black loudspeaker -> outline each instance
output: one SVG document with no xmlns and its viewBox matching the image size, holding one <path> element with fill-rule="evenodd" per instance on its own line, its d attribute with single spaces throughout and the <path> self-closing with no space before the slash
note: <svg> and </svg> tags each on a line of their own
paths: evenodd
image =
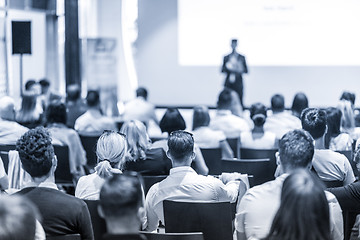
<svg viewBox="0 0 360 240">
<path fill-rule="evenodd" d="M 12 53 L 15 54 L 31 54 L 31 22 L 29 21 L 12 21 Z"/>
</svg>

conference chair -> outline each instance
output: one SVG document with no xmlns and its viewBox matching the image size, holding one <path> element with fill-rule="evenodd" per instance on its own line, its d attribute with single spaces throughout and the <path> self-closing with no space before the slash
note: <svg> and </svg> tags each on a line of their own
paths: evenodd
<svg viewBox="0 0 360 240">
<path fill-rule="evenodd" d="M 8 167 L 9 161 L 8 152 L 11 150 L 15 150 L 16 148 L 16 146 L 14 145 L 0 145 L 0 156 L 3 162 L 6 173 L 8 173 Z"/>
<path fill-rule="evenodd" d="M 233 240 L 232 223 L 232 215 L 230 202 L 180 202 L 164 200 L 163 203 L 165 226 L 166 233 L 175 233 L 198 232 L 202 232 L 204 235 L 204 240 Z"/>
<path fill-rule="evenodd" d="M 147 232 L 141 231 L 140 233 L 146 236 L 147 240 L 204 240 L 204 237 L 202 232 L 186 233 L 159 233 Z"/>
<path fill-rule="evenodd" d="M 86 154 L 87 161 L 86 168 L 87 173 L 91 173 L 95 170 L 93 170 L 97 163 L 96 148 L 96 144 L 99 137 L 100 136 L 86 136 L 80 135 L 80 139 Z"/>
<path fill-rule="evenodd" d="M 107 230 L 106 227 L 106 223 L 104 219 L 99 216 L 98 209 L 99 201 L 97 200 L 84 200 L 88 207 L 90 214 L 93 228 L 94 238 L 96 240 L 101 240 L 103 235 L 105 234 Z"/>
<path fill-rule="evenodd" d="M 209 170 L 209 175 L 217 175 L 221 174 L 221 162 L 222 152 L 220 148 L 211 148 L 207 149 L 201 148 L 201 151 L 204 158 L 206 164 Z"/>
<path fill-rule="evenodd" d="M 145 196 L 146 196 L 148 192 L 151 187 L 152 186 L 156 183 L 157 183 L 161 181 L 167 177 L 167 175 L 158 175 L 154 176 L 142 176 L 144 185 L 143 188 L 144 186 L 144 192 Z"/>
<path fill-rule="evenodd" d="M 73 177 L 70 170 L 69 157 L 69 150 L 68 146 L 64 146 L 54 145 L 54 152 L 57 158 L 57 167 L 55 173 L 55 183 L 64 186 L 74 186 Z"/>
<path fill-rule="evenodd" d="M 49 240 L 81 240 L 81 238 L 80 234 L 71 234 L 67 235 L 53 236 L 47 236 L 46 239 Z"/>
<path fill-rule="evenodd" d="M 228 143 L 234 154 L 234 157 L 238 158 L 240 157 L 239 153 L 240 143 L 240 139 L 238 138 L 228 138 L 226 139 Z"/>
</svg>

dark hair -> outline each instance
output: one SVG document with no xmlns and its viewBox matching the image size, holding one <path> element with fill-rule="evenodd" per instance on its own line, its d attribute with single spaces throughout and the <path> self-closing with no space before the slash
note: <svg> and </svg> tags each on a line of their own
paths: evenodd
<svg viewBox="0 0 360 240">
<path fill-rule="evenodd" d="M 41 79 L 39 82 L 39 83 L 41 86 L 42 87 L 49 87 L 50 85 L 50 83 L 47 79 L 43 78 L 45 79 Z"/>
<path fill-rule="evenodd" d="M 51 140 L 50 135 L 48 131 L 42 127 L 38 127 L 28 131 L 17 140 L 16 145 L 16 150 L 18 151 L 21 162 L 24 169 L 27 172 L 33 177 L 40 177 L 44 176 L 48 174 L 52 166 L 52 161 L 54 157 L 54 150 Z"/>
<path fill-rule="evenodd" d="M 75 101 L 80 98 L 81 94 L 80 86 L 77 84 L 72 84 L 67 87 L 67 100 L 70 101 Z"/>
<path fill-rule="evenodd" d="M 136 91 L 136 96 L 139 97 L 144 97 L 142 98 L 147 99 L 148 94 L 147 90 L 143 87 L 139 87 Z"/>
<path fill-rule="evenodd" d="M 193 130 L 203 126 L 208 126 L 210 122 L 210 116 L 208 110 L 209 109 L 205 106 L 196 106 L 194 107 L 193 116 L 193 127 L 192 125 Z"/>
<path fill-rule="evenodd" d="M 284 99 L 283 95 L 279 94 L 276 94 L 272 96 L 271 101 L 271 107 L 273 111 L 283 111 L 285 107 Z"/>
<path fill-rule="evenodd" d="M 159 124 L 160 128 L 162 132 L 166 132 L 169 134 L 174 131 L 179 130 L 185 130 L 186 128 L 186 124 L 181 114 L 177 108 L 168 108 L 166 111 Z"/>
<path fill-rule="evenodd" d="M 177 131 L 175 131 L 171 133 L 168 139 L 168 144 L 169 152 L 175 159 L 176 160 L 182 160 L 183 158 L 188 156 L 192 154 L 194 149 L 194 140 L 191 133 L 181 130 Z"/>
<path fill-rule="evenodd" d="M 36 110 L 37 99 L 37 95 L 33 93 L 24 93 L 22 97 L 21 108 L 18 112 L 16 116 L 16 120 L 19 122 L 27 122 L 38 121 L 40 117 L 40 114 L 36 114 L 35 110 Z"/>
<path fill-rule="evenodd" d="M 36 84 L 36 81 L 32 79 L 28 80 L 25 84 L 25 90 L 29 90 L 32 86 Z"/>
<path fill-rule="evenodd" d="M 100 192 L 100 205 L 106 218 L 123 218 L 131 215 L 136 214 L 139 208 L 142 204 L 142 196 L 141 183 L 140 178 L 135 176 L 131 176 L 128 174 L 115 174 L 107 180 L 103 185 Z"/>
<path fill-rule="evenodd" d="M 325 134 L 327 122 L 327 118 L 326 113 L 325 111 L 317 108 L 308 108 L 302 111 L 301 118 L 302 128 L 310 133 L 313 138 L 317 139 L 321 137 Z"/>
<path fill-rule="evenodd" d="M 265 106 L 261 103 L 254 103 L 256 104 L 252 104 L 250 108 L 250 117 L 253 121 L 255 126 L 263 126 L 266 120 L 267 114 L 267 110 Z"/>
<path fill-rule="evenodd" d="M 338 136 L 341 132 L 340 129 L 341 125 L 341 121 L 342 113 L 338 108 L 330 107 L 326 109 L 327 118 L 327 122 L 328 130 L 325 136 L 325 146 L 328 150 L 330 144 L 331 138 Z"/>
<path fill-rule="evenodd" d="M 294 115 L 300 118 L 301 113 L 304 109 L 308 108 L 308 100 L 305 94 L 300 92 L 301 93 L 297 93 L 294 97 L 291 109 Z"/>
<path fill-rule="evenodd" d="M 280 162 L 284 169 L 289 170 L 293 170 L 299 168 L 303 168 L 307 167 L 311 163 L 314 153 L 314 148 L 313 139 L 310 134 L 303 130 L 297 129 L 287 133 L 280 139 L 279 144 L 279 148 Z"/>
<path fill-rule="evenodd" d="M 50 103 L 46 110 L 46 115 L 47 123 L 61 123 L 66 124 L 67 120 L 66 108 L 65 104 L 59 101 L 54 101 Z"/>
<path fill-rule="evenodd" d="M 284 239 L 289 240 L 327 240 L 331 239 L 330 230 L 330 218 L 328 202 L 324 191 L 324 187 L 320 180 L 308 171 L 304 170 L 298 170 L 285 179 L 282 189 L 281 198 L 281 203 L 273 221 L 268 237 L 265 239 L 276 240 Z"/>
<path fill-rule="evenodd" d="M 99 92 L 95 90 L 89 90 L 87 94 L 86 101 L 87 101 L 87 105 L 91 107 L 93 107 L 97 106 L 100 102 Z"/>
<path fill-rule="evenodd" d="M 217 108 L 220 109 L 230 109 L 232 102 L 232 97 L 231 90 L 227 88 L 224 88 L 220 93 L 218 97 Z"/>
<path fill-rule="evenodd" d="M 344 91 L 341 96 L 340 99 L 341 100 L 346 100 L 351 102 L 353 106 L 355 104 L 355 100 L 356 98 L 355 94 L 347 91 Z"/>
</svg>

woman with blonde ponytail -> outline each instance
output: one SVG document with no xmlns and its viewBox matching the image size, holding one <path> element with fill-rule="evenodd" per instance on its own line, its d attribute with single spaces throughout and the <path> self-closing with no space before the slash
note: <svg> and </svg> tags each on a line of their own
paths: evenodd
<svg viewBox="0 0 360 240">
<path fill-rule="evenodd" d="M 127 151 L 127 145 L 125 136 L 121 134 L 114 131 L 105 131 L 99 138 L 97 142 L 96 152 L 98 163 L 95 168 L 95 172 L 89 175 L 81 177 L 78 182 L 75 192 L 75 196 L 82 199 L 91 200 L 99 200 L 99 193 L 102 186 L 106 179 L 114 174 L 121 174 L 120 166 L 124 160 L 125 155 Z"/>
</svg>

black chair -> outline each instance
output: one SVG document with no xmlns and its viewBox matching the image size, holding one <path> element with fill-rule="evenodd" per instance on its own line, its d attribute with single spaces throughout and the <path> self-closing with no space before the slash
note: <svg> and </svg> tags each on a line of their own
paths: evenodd
<svg viewBox="0 0 360 240">
<path fill-rule="evenodd" d="M 211 202 L 213 203 L 205 202 L 179 202 L 164 200 L 163 202 L 165 225 L 165 232 L 170 233 L 203 232 L 205 240 L 233 240 L 232 223 L 232 217 L 231 206 L 229 202 Z"/>
<path fill-rule="evenodd" d="M 335 181 L 328 181 L 322 180 L 326 187 L 329 188 L 341 187 L 344 186 L 343 181 L 333 180 Z"/>
<path fill-rule="evenodd" d="M 147 240 L 204 240 L 204 237 L 202 232 L 186 233 L 157 233 L 147 232 L 141 231 L 142 234 L 146 236 Z"/>
<path fill-rule="evenodd" d="M 264 183 L 273 179 L 273 175 L 269 172 L 270 161 L 267 157 L 266 159 L 222 159 L 221 163 L 222 167 L 222 172 L 238 172 L 244 174 L 253 175 L 253 178 L 249 178 L 249 181 L 250 187 Z"/>
<path fill-rule="evenodd" d="M 67 235 L 53 236 L 47 236 L 46 239 L 49 240 L 81 240 L 81 238 L 80 234 L 71 234 Z"/>
<path fill-rule="evenodd" d="M 9 161 L 8 152 L 12 150 L 15 150 L 16 148 L 16 146 L 14 145 L 0 145 L 0 155 L 3 162 L 6 173 L 8 173 L 8 167 Z"/>
<path fill-rule="evenodd" d="M 353 210 L 355 211 L 343 211 L 344 229 L 344 239 L 346 240 L 351 239 L 359 239 L 358 237 L 359 231 L 360 217 L 356 217 L 360 214 L 360 211 L 359 211 Z M 354 238 L 350 237 L 353 235 L 357 235 L 356 236 L 352 236 L 356 238 Z M 357 229 L 353 229 L 354 226 Z M 353 225 L 356 224 L 355 226 Z"/>
<path fill-rule="evenodd" d="M 228 138 L 226 139 L 228 143 L 234 154 L 234 157 L 238 158 L 240 157 L 239 152 L 240 145 L 239 138 Z"/>
<path fill-rule="evenodd" d="M 73 177 L 70 170 L 69 157 L 69 150 L 68 146 L 64 146 L 54 145 L 54 152 L 57 158 L 57 167 L 55 173 L 55 183 L 57 184 L 74 186 Z"/>
<path fill-rule="evenodd" d="M 156 183 L 161 181 L 167 177 L 167 175 L 158 175 L 156 176 L 142 176 L 144 184 L 144 192 L 145 196 L 146 196 L 148 192 L 152 185 L 154 185 Z"/>
<path fill-rule="evenodd" d="M 103 235 L 107 232 L 106 225 L 106 223 L 104 219 L 99 216 L 98 209 L 99 201 L 95 200 L 84 200 L 87 205 L 91 216 L 92 226 L 93 226 L 94 238 L 96 240 L 101 240 Z"/>
<path fill-rule="evenodd" d="M 209 170 L 209 173 L 207 174 L 213 175 L 217 175 L 221 174 L 221 162 L 222 152 L 220 148 L 216 148 L 204 149 L 202 147 L 201 151 L 204 158 L 206 164 Z"/>
<path fill-rule="evenodd" d="M 87 173 L 91 173 L 93 172 L 93 168 L 95 167 L 97 163 L 96 148 L 97 141 L 99 137 L 100 136 L 84 136 L 80 135 L 80 139 L 84 149 L 86 153 L 87 162 L 86 167 Z"/>
</svg>

